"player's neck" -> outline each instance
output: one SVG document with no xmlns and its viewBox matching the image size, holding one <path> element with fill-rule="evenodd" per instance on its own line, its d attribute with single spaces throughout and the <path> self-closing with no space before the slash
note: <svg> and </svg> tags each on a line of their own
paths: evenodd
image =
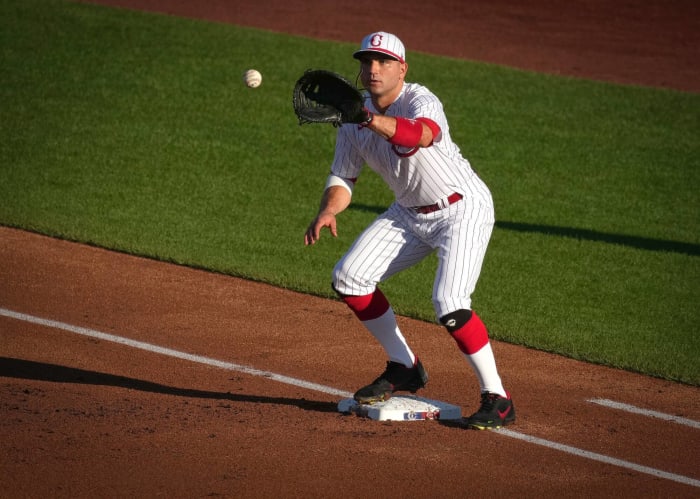
<svg viewBox="0 0 700 499">
<path fill-rule="evenodd" d="M 375 108 L 380 114 L 384 114 L 388 109 L 396 100 L 400 95 L 402 91 L 404 82 L 402 80 L 398 86 L 391 92 L 387 94 L 376 95 L 372 95 L 372 102 Z"/>
</svg>

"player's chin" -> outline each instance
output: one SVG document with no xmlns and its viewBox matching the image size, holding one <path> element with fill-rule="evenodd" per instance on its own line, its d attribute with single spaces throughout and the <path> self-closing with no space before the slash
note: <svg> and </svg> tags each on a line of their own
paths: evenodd
<svg viewBox="0 0 700 499">
<path fill-rule="evenodd" d="M 377 93 L 381 93 L 382 88 L 382 84 L 381 82 L 372 80 L 365 83 L 364 86 L 368 91 L 373 94 Z"/>
</svg>

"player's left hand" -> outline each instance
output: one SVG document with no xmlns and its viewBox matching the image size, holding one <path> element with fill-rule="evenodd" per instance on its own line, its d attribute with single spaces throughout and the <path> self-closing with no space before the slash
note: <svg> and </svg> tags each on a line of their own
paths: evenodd
<svg viewBox="0 0 700 499">
<path fill-rule="evenodd" d="M 364 107 L 364 98 L 361 92 L 348 80 L 340 74 L 326 70 L 307 70 L 296 82 L 293 91 L 293 107 L 300 124 L 311 123 L 330 123 L 337 127 L 345 123 L 354 123 L 365 126 L 371 122 L 373 116 L 371 112 Z"/>
</svg>

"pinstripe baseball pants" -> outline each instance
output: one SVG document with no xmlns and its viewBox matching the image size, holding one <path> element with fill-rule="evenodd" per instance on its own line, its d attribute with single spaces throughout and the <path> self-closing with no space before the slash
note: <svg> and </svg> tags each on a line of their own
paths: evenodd
<svg viewBox="0 0 700 499">
<path fill-rule="evenodd" d="M 476 198 L 467 197 L 441 210 L 426 214 L 417 213 L 414 209 L 403 207 L 395 202 L 359 236 L 333 270 L 333 285 L 338 292 L 345 295 L 363 296 L 374 292 L 377 285 L 395 274 L 416 264 L 433 252 L 437 252 L 438 264 L 432 294 L 433 305 L 438 318 L 460 309 L 471 309 L 471 297 L 480 274 L 485 254 L 495 221 L 492 197 L 488 194 Z"/>
</svg>

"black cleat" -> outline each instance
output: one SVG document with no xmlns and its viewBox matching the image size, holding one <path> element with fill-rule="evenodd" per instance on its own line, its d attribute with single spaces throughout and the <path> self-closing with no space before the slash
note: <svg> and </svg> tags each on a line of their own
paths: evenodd
<svg viewBox="0 0 700 499">
<path fill-rule="evenodd" d="M 370 384 L 358 390 L 354 395 L 354 400 L 363 404 L 369 404 L 386 400 L 390 398 L 395 391 L 407 391 L 414 393 L 419 389 L 424 387 L 428 380 L 428 376 L 420 361 L 416 359 L 414 367 L 409 368 L 400 363 L 389 361 L 385 370 L 381 375 Z"/>
<path fill-rule="evenodd" d="M 468 428 L 480 430 L 495 429 L 511 424 L 515 421 L 515 409 L 510 394 L 505 397 L 489 392 L 485 392 L 481 394 L 481 405 L 478 411 L 466 419 L 465 423 Z"/>
</svg>

